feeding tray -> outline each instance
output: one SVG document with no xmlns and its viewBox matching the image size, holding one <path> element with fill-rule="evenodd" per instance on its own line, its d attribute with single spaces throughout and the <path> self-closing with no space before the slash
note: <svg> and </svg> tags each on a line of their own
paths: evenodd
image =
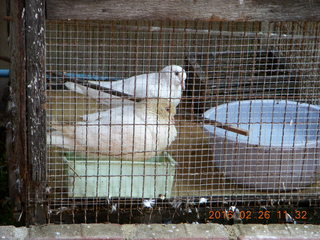
<svg viewBox="0 0 320 240">
<path fill-rule="evenodd" d="M 283 190 L 300 189 L 316 182 L 320 169 L 320 109 L 318 106 L 282 100 L 249 100 L 245 101 L 238 101 L 220 105 L 205 112 L 204 117 L 232 125 L 249 131 L 249 136 L 240 135 L 223 129 L 208 125 L 204 126 L 205 130 L 212 136 L 211 141 L 214 150 L 215 162 L 215 167 L 229 179 L 247 188 L 259 190 Z"/>
<path fill-rule="evenodd" d="M 176 162 L 166 151 L 145 161 L 122 161 L 118 159 L 110 157 L 86 157 L 72 153 L 66 153 L 64 159 L 68 165 L 68 193 L 69 197 L 119 197 L 142 198 L 153 198 L 157 197 L 161 194 L 170 197 L 174 179 Z"/>
</svg>

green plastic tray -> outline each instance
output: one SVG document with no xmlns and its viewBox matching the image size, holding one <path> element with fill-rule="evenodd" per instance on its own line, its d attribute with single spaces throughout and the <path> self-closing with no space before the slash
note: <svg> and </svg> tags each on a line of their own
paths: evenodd
<svg viewBox="0 0 320 240">
<path fill-rule="evenodd" d="M 68 193 L 69 197 L 119 197 L 142 198 L 154 198 L 162 194 L 170 198 L 174 179 L 176 162 L 166 151 L 144 162 L 134 161 L 122 161 L 118 159 L 113 159 L 109 157 L 97 157 L 91 156 L 87 158 L 83 156 L 68 152 L 69 153 L 65 153 L 64 160 L 68 166 Z"/>
</svg>

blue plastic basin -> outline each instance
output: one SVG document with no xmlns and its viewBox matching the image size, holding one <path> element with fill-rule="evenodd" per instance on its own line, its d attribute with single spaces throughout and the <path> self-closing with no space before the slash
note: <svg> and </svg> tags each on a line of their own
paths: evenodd
<svg viewBox="0 0 320 240">
<path fill-rule="evenodd" d="M 205 112 L 204 116 L 209 119 L 227 123 L 249 131 L 249 136 L 244 136 L 209 125 L 205 125 L 204 128 L 211 136 L 211 142 L 213 146 L 215 159 L 215 165 L 226 177 L 234 182 L 247 188 L 259 190 L 279 190 L 300 189 L 314 183 L 319 179 L 320 147 L 320 110 L 319 106 L 282 100 L 244 100 L 220 105 Z"/>
</svg>

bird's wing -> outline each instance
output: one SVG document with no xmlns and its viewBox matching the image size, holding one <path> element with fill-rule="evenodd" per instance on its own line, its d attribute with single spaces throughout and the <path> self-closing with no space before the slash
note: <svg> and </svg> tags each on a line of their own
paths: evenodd
<svg viewBox="0 0 320 240">
<path fill-rule="evenodd" d="M 155 73 L 144 74 L 133 76 L 123 80 L 111 81 L 87 81 L 91 84 L 111 89 L 128 94 L 141 98 L 150 97 L 148 98 L 161 97 L 168 97 L 168 92 L 162 93 L 160 88 L 159 90 L 161 81 L 159 73 L 155 72 Z M 102 91 L 96 90 L 95 89 L 71 82 L 66 82 L 65 85 L 68 89 L 95 99 L 101 99 L 105 102 L 110 102 L 110 99 L 116 98 L 116 97 Z"/>
<path fill-rule="evenodd" d="M 147 78 L 147 74 L 141 74 L 143 75 L 133 76 L 126 79 L 114 81 L 108 81 L 101 82 L 93 81 L 89 81 L 89 83 L 111 89 L 121 92 L 133 95 L 134 95 L 135 92 L 137 94 L 135 96 L 139 97 L 143 97 L 146 95 L 141 96 L 141 89 L 146 89 L 145 84 L 145 79 Z"/>
<path fill-rule="evenodd" d="M 60 131 L 54 131 L 52 132 L 47 134 L 46 138 L 47 138 L 46 142 L 56 146 L 63 148 L 72 149 L 75 144 L 74 138 L 69 137 L 62 135 L 64 134 Z"/>
<path fill-rule="evenodd" d="M 66 82 L 65 85 L 68 89 L 76 92 L 83 95 L 90 97 L 90 98 L 98 100 L 99 102 L 100 103 L 110 108 L 112 108 L 123 105 L 128 105 L 132 103 L 132 101 L 126 99 L 122 99 L 121 97 L 116 96 L 91 88 L 84 86 L 80 84 L 77 84 L 73 82 Z"/>
<path fill-rule="evenodd" d="M 118 98 L 118 97 L 111 95 L 102 91 L 97 90 L 83 85 L 72 82 L 66 82 L 65 85 L 69 90 L 74 91 L 80 94 L 88 96 L 91 98 L 96 99 L 102 99 L 103 101 L 107 101 L 114 98 Z M 94 83 L 96 82 L 94 81 L 93 81 Z"/>
<path fill-rule="evenodd" d="M 124 119 L 128 119 L 129 116 L 133 116 L 135 112 L 134 107 L 134 103 L 130 101 L 129 104 L 119 106 L 108 109 L 109 110 L 100 111 L 93 113 L 81 116 L 81 118 L 85 121 L 89 122 L 96 121 L 102 121 L 105 123 L 109 121 L 114 122 L 120 123 L 122 120 L 123 116 L 125 116 Z"/>
<path fill-rule="evenodd" d="M 112 89 L 117 91 L 126 93 L 134 96 L 137 97 L 143 98 L 148 97 L 157 97 L 158 95 L 158 90 L 160 81 L 158 81 L 159 77 L 159 73 L 151 73 L 147 74 L 143 74 L 135 76 L 133 76 L 123 80 L 119 80 L 110 82 L 111 81 L 105 82 L 89 81 L 89 83 L 93 84 Z"/>
</svg>

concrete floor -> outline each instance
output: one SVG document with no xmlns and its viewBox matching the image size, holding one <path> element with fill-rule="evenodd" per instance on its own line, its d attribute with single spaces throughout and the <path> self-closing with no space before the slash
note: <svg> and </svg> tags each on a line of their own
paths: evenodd
<svg viewBox="0 0 320 240">
<path fill-rule="evenodd" d="M 320 240 L 320 225 L 305 225 L 283 224 L 272 224 L 268 225 L 254 224 L 221 225 L 217 224 L 179 224 L 175 225 L 171 224 L 166 225 L 160 224 L 156 224 L 146 225 L 142 224 L 138 225 L 130 224 L 126 225 L 110 224 L 75 224 L 73 225 L 54 225 L 36 226 L 15 228 L 14 226 L 0 226 L 0 239 L 13 240 L 28 240 L 57 239 L 64 240 L 71 239 L 76 240 L 85 239 L 98 240 L 107 239 L 144 239 L 142 240 L 151 239 L 192 239 L 199 240 L 203 239 L 222 240 L 270 240 L 279 239 L 286 240 L 290 239 L 297 240 L 301 239 L 316 240 Z"/>
</svg>

